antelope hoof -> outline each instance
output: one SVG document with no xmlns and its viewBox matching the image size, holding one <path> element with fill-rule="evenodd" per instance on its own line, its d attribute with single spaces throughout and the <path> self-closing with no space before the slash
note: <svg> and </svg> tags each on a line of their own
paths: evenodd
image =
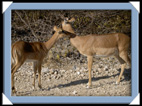
<svg viewBox="0 0 142 106">
<path fill-rule="evenodd" d="M 32 84 L 34 88 L 35 84 L 35 83 Z"/>
<path fill-rule="evenodd" d="M 33 86 L 32 89 L 35 90 L 35 86 Z"/>
<path fill-rule="evenodd" d="M 120 82 L 121 81 L 116 81 L 115 85 L 116 84 L 117 86 Z"/>
<path fill-rule="evenodd" d="M 41 90 L 42 88 L 42 86 L 40 85 L 38 85 Z"/>
<path fill-rule="evenodd" d="M 91 89 L 92 88 L 92 84 L 88 83 L 87 82 L 87 87 L 85 87 Z"/>
<path fill-rule="evenodd" d="M 92 88 L 92 86 L 88 86 L 85 88 L 90 89 Z"/>
<path fill-rule="evenodd" d="M 31 84 L 34 86 L 31 88 L 35 89 L 35 83 Z"/>
</svg>

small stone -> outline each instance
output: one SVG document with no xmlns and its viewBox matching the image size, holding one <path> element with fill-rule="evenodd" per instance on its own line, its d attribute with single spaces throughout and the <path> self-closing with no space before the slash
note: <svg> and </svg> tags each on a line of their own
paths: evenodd
<svg viewBox="0 0 142 106">
<path fill-rule="evenodd" d="M 86 74 L 81 74 L 81 77 L 84 77 L 85 75 Z"/>
<path fill-rule="evenodd" d="M 65 70 L 61 70 L 60 69 L 61 73 L 65 73 Z"/>
<path fill-rule="evenodd" d="M 61 76 L 57 76 L 56 79 L 60 79 Z"/>
<path fill-rule="evenodd" d="M 105 71 L 105 74 L 108 74 L 108 71 Z"/>
<path fill-rule="evenodd" d="M 50 71 L 50 74 L 54 74 L 54 71 Z"/>
<path fill-rule="evenodd" d="M 79 66 L 78 68 L 77 66 L 76 70 L 80 70 Z"/>
<path fill-rule="evenodd" d="M 54 76 L 55 80 L 57 77 L 58 76 Z"/>
<path fill-rule="evenodd" d="M 51 79 L 51 76 L 49 76 L 48 79 Z"/>
<path fill-rule="evenodd" d="M 14 80 L 17 80 L 17 77 L 14 77 Z"/>
<path fill-rule="evenodd" d="M 73 70 L 68 70 L 71 72 L 73 72 Z"/>
<path fill-rule="evenodd" d="M 97 75 L 100 73 L 96 72 L 94 73 Z"/>
<path fill-rule="evenodd" d="M 55 71 L 54 74 L 58 74 L 58 71 Z"/>
<path fill-rule="evenodd" d="M 78 75 L 80 75 L 80 72 L 77 72 Z"/>
<path fill-rule="evenodd" d="M 74 96 L 76 93 L 77 95 L 77 91 L 73 91 Z"/>
<path fill-rule="evenodd" d="M 42 68 L 42 72 L 47 73 L 49 71 L 47 67 L 46 68 Z"/>
<path fill-rule="evenodd" d="M 104 69 L 106 72 L 108 70 L 108 66 L 105 66 Z"/>
</svg>

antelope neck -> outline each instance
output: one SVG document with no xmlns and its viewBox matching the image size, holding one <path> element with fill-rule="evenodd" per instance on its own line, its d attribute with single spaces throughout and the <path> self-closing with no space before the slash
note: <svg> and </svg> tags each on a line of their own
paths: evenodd
<svg viewBox="0 0 142 106">
<path fill-rule="evenodd" d="M 47 51 L 48 49 L 49 51 L 56 42 L 59 38 L 57 32 L 55 32 L 53 36 L 46 42 L 44 43 L 46 47 Z"/>
</svg>

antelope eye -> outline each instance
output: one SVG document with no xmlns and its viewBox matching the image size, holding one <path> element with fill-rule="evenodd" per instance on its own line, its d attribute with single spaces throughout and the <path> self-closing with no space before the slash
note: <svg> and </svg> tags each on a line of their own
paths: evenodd
<svg viewBox="0 0 142 106">
<path fill-rule="evenodd" d="M 52 31 L 52 34 L 56 33 L 54 32 L 56 31 Z"/>
</svg>

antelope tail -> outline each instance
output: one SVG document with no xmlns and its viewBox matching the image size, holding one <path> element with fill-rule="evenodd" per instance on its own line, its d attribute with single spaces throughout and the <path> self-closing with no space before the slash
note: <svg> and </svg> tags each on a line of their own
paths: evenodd
<svg viewBox="0 0 142 106">
<path fill-rule="evenodd" d="M 13 48 L 15 47 L 13 46 L 12 45 L 11 56 L 11 66 L 13 69 L 13 65 L 16 64 L 17 60 L 16 62 L 17 56 L 17 50 Z"/>
</svg>

